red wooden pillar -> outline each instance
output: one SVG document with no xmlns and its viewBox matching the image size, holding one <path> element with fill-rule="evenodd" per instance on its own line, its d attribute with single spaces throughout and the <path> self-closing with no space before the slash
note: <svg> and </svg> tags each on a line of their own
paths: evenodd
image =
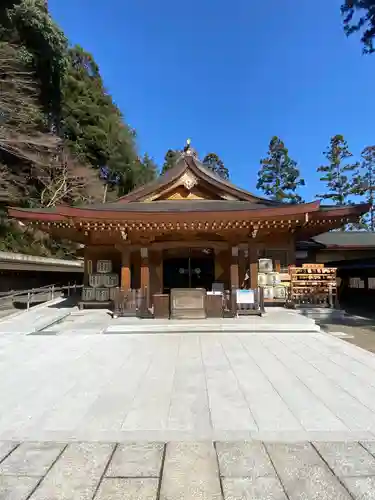
<svg viewBox="0 0 375 500">
<path fill-rule="evenodd" d="M 129 250 L 124 250 L 122 254 L 121 280 L 121 290 L 124 291 L 128 292 L 130 290 L 131 286 L 131 277 L 130 258 L 130 254 Z"/>
<path fill-rule="evenodd" d="M 150 301 L 150 276 L 149 263 L 148 248 L 141 248 L 140 252 L 141 254 L 141 291 L 145 294 L 147 307 L 149 307 Z"/>
<path fill-rule="evenodd" d="M 238 247 L 232 247 L 231 251 L 231 255 L 230 274 L 231 288 L 239 288 L 239 262 L 238 264 L 239 251 Z"/>
<path fill-rule="evenodd" d="M 258 287 L 258 251 L 257 246 L 253 245 L 250 244 L 248 253 L 249 259 L 250 281 L 250 289 L 254 289 Z"/>
</svg>

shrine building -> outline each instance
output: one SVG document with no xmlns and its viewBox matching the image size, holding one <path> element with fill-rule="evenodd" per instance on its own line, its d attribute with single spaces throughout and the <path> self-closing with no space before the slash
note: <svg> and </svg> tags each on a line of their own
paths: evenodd
<svg viewBox="0 0 375 500">
<path fill-rule="evenodd" d="M 162 293 L 167 294 L 174 288 L 212 290 L 214 283 L 226 290 L 246 286 L 254 290 L 258 285 L 258 259 L 271 259 L 277 272 L 296 263 L 296 241 L 306 241 L 317 235 L 355 221 L 370 208 L 365 204 L 342 206 L 322 206 L 319 201 L 299 204 L 280 203 L 263 198 L 246 191 L 219 177 L 200 162 L 194 149 L 188 144 L 172 168 L 152 182 L 133 191 L 114 202 L 77 207 L 67 206 L 29 209 L 9 208 L 9 215 L 55 236 L 84 244 L 85 284 L 89 285 L 89 276 L 97 271 L 98 262 L 111 262 L 111 272 L 117 275 L 121 290 L 142 289 L 147 290 L 149 305 L 153 304 L 153 297 Z"/>
</svg>

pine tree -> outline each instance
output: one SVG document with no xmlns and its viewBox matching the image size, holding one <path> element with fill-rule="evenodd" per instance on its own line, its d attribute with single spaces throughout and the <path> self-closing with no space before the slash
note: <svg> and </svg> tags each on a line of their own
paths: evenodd
<svg viewBox="0 0 375 500">
<path fill-rule="evenodd" d="M 373 42 L 375 37 L 375 0 L 345 0 L 341 7 L 341 11 L 344 21 L 344 29 L 346 34 L 350 35 L 354 33 L 361 32 L 362 34 L 361 39 L 364 53 L 373 53 L 375 50 Z M 359 17 L 355 17 L 357 13 Z"/>
<path fill-rule="evenodd" d="M 296 192 L 299 187 L 305 185 L 304 179 L 300 177 L 300 172 L 295 161 L 289 157 L 288 150 L 282 140 L 274 135 L 270 142 L 267 157 L 260 161 L 261 167 L 258 173 L 257 189 L 260 189 L 267 196 L 276 201 L 290 203 L 299 203 L 303 202 L 301 196 Z"/>
<path fill-rule="evenodd" d="M 134 188 L 148 183 L 153 181 L 157 177 L 158 171 L 158 166 L 152 157 L 149 156 L 148 153 L 145 153 L 139 162 L 139 168 L 135 172 L 134 181 Z"/>
<path fill-rule="evenodd" d="M 161 170 L 161 174 L 163 174 L 168 170 L 174 166 L 178 157 L 179 157 L 181 153 L 179 150 L 175 150 L 169 149 L 165 155 L 164 160 L 164 162 Z"/>
<path fill-rule="evenodd" d="M 356 228 L 359 229 L 364 229 L 373 232 L 375 231 L 375 215 L 374 211 L 375 191 L 375 145 L 364 148 L 361 154 L 362 160 L 360 167 L 356 173 L 353 180 L 353 194 L 365 197 L 365 201 L 371 206 L 369 213 L 362 217 Z"/>
<path fill-rule="evenodd" d="M 227 168 L 225 167 L 224 163 L 219 157 L 216 153 L 208 153 L 203 160 L 203 164 L 209 169 L 219 176 L 220 177 L 226 180 L 230 179 L 229 178 L 229 172 Z"/>
<path fill-rule="evenodd" d="M 124 123 L 120 112 L 110 96 L 106 91 L 97 65 L 91 54 L 87 53 L 79 45 L 69 49 L 69 62 L 67 76 L 64 83 L 62 108 L 63 114 L 63 125 L 62 129 L 65 138 L 71 150 L 82 160 L 88 162 L 96 169 L 108 165 L 114 172 L 123 169 L 124 173 L 129 170 L 130 166 L 137 156 L 133 134 L 132 130 Z"/>
<path fill-rule="evenodd" d="M 327 185 L 327 192 L 323 194 L 317 195 L 318 198 L 331 201 L 334 205 L 344 205 L 350 202 L 349 197 L 353 192 L 353 175 L 358 168 L 358 163 L 346 163 L 346 161 L 353 156 L 349 149 L 347 142 L 342 135 L 336 135 L 330 139 L 330 145 L 324 154 L 329 164 L 318 167 L 317 171 L 323 173 L 323 176 L 319 179 Z"/>
</svg>

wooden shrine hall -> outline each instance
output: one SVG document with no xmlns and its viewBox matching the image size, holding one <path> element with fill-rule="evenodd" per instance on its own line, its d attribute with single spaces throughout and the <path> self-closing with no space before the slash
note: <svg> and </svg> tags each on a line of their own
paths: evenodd
<svg viewBox="0 0 375 500">
<path fill-rule="evenodd" d="M 319 201 L 300 204 L 288 204 L 268 200 L 250 193 L 217 176 L 200 162 L 194 149 L 188 144 L 172 168 L 152 182 L 133 191 L 113 203 L 91 204 L 79 207 L 62 206 L 34 209 L 9 208 L 9 216 L 33 225 L 56 236 L 84 244 L 85 286 L 102 290 L 99 295 L 94 290 L 91 299 L 104 300 L 111 297 L 111 289 L 118 286 L 125 292 L 132 290 L 144 290 L 147 298 L 147 307 L 151 309 L 160 295 L 168 296 L 174 290 L 203 290 L 208 292 L 244 288 L 256 289 L 258 285 L 258 259 L 270 259 L 276 272 L 295 263 L 296 241 L 305 241 L 316 235 L 357 220 L 369 208 L 365 204 L 346 206 L 321 206 Z"/>
</svg>

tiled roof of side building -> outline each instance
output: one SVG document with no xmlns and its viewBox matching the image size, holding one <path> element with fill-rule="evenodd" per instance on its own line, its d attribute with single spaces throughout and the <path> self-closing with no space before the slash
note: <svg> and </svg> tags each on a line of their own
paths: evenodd
<svg viewBox="0 0 375 500">
<path fill-rule="evenodd" d="M 314 241 L 328 247 L 336 246 L 337 247 L 375 247 L 375 233 L 371 232 L 363 231 L 332 231 L 330 232 L 323 233 L 313 238 Z"/>
</svg>

